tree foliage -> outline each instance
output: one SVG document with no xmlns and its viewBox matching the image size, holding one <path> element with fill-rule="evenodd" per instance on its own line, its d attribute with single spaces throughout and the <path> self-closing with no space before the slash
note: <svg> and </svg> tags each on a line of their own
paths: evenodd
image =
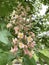
<svg viewBox="0 0 49 65">
<path fill-rule="evenodd" d="M 25 10 L 27 5 L 28 6 L 30 7 L 30 9 L 27 16 L 32 15 L 33 20 L 31 21 L 33 22 L 32 27 L 30 30 L 35 33 L 36 38 L 35 36 L 36 45 L 34 49 L 35 53 L 35 57 L 34 55 L 33 58 L 30 59 L 28 56 L 23 56 L 23 60 L 22 65 L 37 65 L 36 61 L 37 62 L 38 62 L 42 65 L 44 65 L 44 61 L 45 62 L 49 65 L 49 31 L 48 33 L 49 29 L 49 25 L 47 24 L 47 20 L 49 23 L 49 0 L 30 0 L 32 1 L 28 0 L 0 0 L 0 65 L 6 65 L 8 63 L 10 65 L 12 65 L 12 61 L 18 56 L 19 58 L 21 56 L 19 51 L 16 55 L 14 55 L 9 52 L 12 45 L 11 46 L 12 41 L 11 43 L 11 38 L 15 36 L 10 32 L 13 32 L 13 30 L 10 31 L 10 29 L 7 29 L 6 26 L 10 19 L 10 14 L 14 11 L 12 10 L 16 10 L 17 6 L 21 3 L 21 4 L 24 8 Z M 41 9 L 41 5 L 43 4 L 48 6 L 46 13 L 45 11 L 45 15 L 41 16 L 40 14 L 38 17 L 39 10 Z M 37 56 L 38 58 L 39 59 L 36 58 Z M 44 45 L 44 50 L 43 48 Z"/>
</svg>

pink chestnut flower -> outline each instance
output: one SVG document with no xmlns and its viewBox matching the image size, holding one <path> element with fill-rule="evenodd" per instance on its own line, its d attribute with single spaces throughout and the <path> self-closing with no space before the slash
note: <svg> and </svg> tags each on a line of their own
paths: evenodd
<svg viewBox="0 0 49 65">
<path fill-rule="evenodd" d="M 24 49 L 24 54 L 28 54 L 29 52 L 29 50 L 28 49 Z"/>
<path fill-rule="evenodd" d="M 13 46 L 15 47 L 13 49 L 12 46 L 10 52 L 14 53 L 17 52 L 18 49 L 17 46 Z"/>
<path fill-rule="evenodd" d="M 14 38 L 12 39 L 13 41 L 14 46 L 17 42 L 17 38 Z"/>
<path fill-rule="evenodd" d="M 11 28 L 12 26 L 11 22 L 10 24 L 9 22 L 7 25 L 7 28 Z"/>
<path fill-rule="evenodd" d="M 32 58 L 32 54 L 28 49 L 24 49 L 24 54 L 30 55 L 28 56 L 31 58 Z"/>
<path fill-rule="evenodd" d="M 19 27 L 17 26 L 14 27 L 15 33 L 16 34 L 17 34 L 19 30 Z"/>
<path fill-rule="evenodd" d="M 34 41 L 32 42 L 31 42 L 27 44 L 28 46 L 28 48 L 34 48 L 35 44 L 36 46 L 35 41 Z"/>
<path fill-rule="evenodd" d="M 31 47 L 34 47 L 36 45 L 34 40 L 31 44 Z"/>
</svg>

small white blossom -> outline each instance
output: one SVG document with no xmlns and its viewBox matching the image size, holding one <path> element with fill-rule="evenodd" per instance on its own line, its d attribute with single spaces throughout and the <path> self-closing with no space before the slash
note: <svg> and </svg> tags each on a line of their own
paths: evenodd
<svg viewBox="0 0 49 65">
<path fill-rule="evenodd" d="M 18 34 L 18 38 L 23 38 L 24 34 L 19 32 Z"/>
<path fill-rule="evenodd" d="M 24 44 L 21 42 L 20 41 L 19 46 L 20 48 L 24 48 Z"/>
</svg>

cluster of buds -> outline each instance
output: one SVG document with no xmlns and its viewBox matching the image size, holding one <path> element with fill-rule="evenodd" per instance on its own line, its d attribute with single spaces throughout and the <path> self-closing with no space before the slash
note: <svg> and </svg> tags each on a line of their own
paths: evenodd
<svg viewBox="0 0 49 65">
<path fill-rule="evenodd" d="M 23 32 L 19 32 L 18 31 L 17 36 L 18 37 L 12 38 L 12 43 L 13 41 L 14 48 L 10 48 L 12 49 L 10 50 L 13 54 L 14 53 L 16 52 L 20 49 L 24 51 L 24 54 L 26 54 L 30 56 L 31 58 L 32 56 L 32 51 L 35 45 L 35 41 L 33 39 L 34 36 L 28 35 L 30 36 L 25 35 Z M 35 34 L 33 33 L 32 33 L 33 35 Z"/>
<path fill-rule="evenodd" d="M 35 45 L 35 41 L 34 40 L 35 34 L 30 30 L 32 27 L 32 23 L 33 23 L 31 19 L 31 15 L 28 15 L 27 11 L 28 12 L 30 10 L 28 6 L 27 5 L 26 9 L 20 4 L 19 4 L 16 9 L 17 10 L 14 10 L 10 16 L 11 16 L 10 22 L 7 24 L 7 28 L 11 28 L 10 29 L 12 28 L 14 32 L 13 34 L 15 35 L 14 39 L 13 37 L 12 40 L 14 47 L 12 49 L 12 46 L 10 51 L 14 53 L 18 51 L 19 49 L 23 50 L 24 54 L 26 54 L 30 56 L 31 58 L 33 53 L 34 52 L 32 52 Z"/>
</svg>

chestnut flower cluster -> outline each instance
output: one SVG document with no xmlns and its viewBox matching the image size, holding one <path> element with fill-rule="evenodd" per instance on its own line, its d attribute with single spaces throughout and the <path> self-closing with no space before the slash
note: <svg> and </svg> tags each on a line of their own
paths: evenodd
<svg viewBox="0 0 49 65">
<path fill-rule="evenodd" d="M 30 56 L 31 58 L 34 52 L 33 49 L 35 45 L 35 41 L 34 40 L 35 34 L 30 30 L 32 26 L 32 22 L 33 23 L 31 19 L 31 15 L 27 15 L 29 14 L 27 12 L 31 9 L 27 6 L 24 10 L 24 7 L 20 4 L 19 4 L 16 9 L 15 11 L 14 9 L 11 15 L 10 14 L 11 18 L 8 24 L 7 23 L 7 28 L 12 29 L 13 29 L 14 33 L 13 32 L 14 38 L 12 38 L 12 44 L 15 46 L 11 47 L 11 48 L 10 52 L 15 53 L 20 49 L 23 50 L 23 54 L 25 55 L 26 54 Z"/>
</svg>

